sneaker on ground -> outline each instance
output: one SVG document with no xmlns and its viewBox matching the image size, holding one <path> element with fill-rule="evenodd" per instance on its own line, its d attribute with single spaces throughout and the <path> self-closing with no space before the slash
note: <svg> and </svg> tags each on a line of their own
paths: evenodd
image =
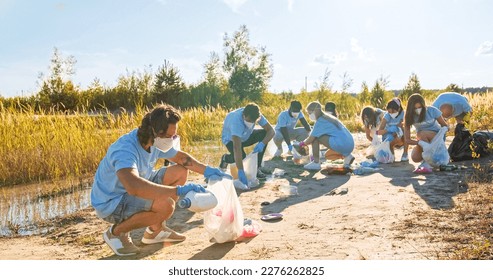
<svg viewBox="0 0 493 280">
<path fill-rule="evenodd" d="M 273 156 L 274 157 L 280 157 L 282 153 L 282 149 L 277 149 Z"/>
<path fill-rule="evenodd" d="M 130 256 L 135 255 L 140 252 L 139 248 L 134 245 L 130 236 L 129 233 L 123 233 L 117 236 L 112 233 L 113 225 L 102 235 L 104 240 L 117 256 Z"/>
<path fill-rule="evenodd" d="M 346 168 L 350 168 L 351 164 L 354 162 L 355 158 L 352 154 L 349 155 L 344 158 L 344 165 L 342 165 Z"/>
<path fill-rule="evenodd" d="M 407 154 L 403 154 L 401 158 L 401 162 L 408 162 L 409 160 L 408 155 Z"/>
<path fill-rule="evenodd" d="M 311 161 L 311 162 L 305 165 L 304 164 L 304 169 L 311 170 L 320 170 L 321 168 L 321 164 L 319 163 L 317 163 L 313 161 Z"/>
<path fill-rule="evenodd" d="M 176 232 L 167 227 L 163 227 L 162 230 L 157 233 L 152 231 L 148 226 L 141 241 L 141 242 L 145 244 L 153 244 L 165 242 L 180 242 L 185 240 L 186 236 Z"/>
</svg>

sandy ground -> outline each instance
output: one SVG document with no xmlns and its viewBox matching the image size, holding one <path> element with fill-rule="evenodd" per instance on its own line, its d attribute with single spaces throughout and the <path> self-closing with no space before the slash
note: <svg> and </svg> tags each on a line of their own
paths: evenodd
<svg viewBox="0 0 493 280">
<path fill-rule="evenodd" d="M 283 197 L 278 184 L 263 185 L 253 190 L 238 193 L 245 217 L 260 222 L 263 231 L 257 236 L 243 241 L 219 244 L 211 243 L 203 224 L 203 214 L 178 208 L 168 225 L 172 228 L 187 235 L 187 241 L 175 244 L 143 245 L 140 241 L 144 230 L 134 231 L 131 236 L 142 252 L 135 257 L 120 257 L 115 255 L 103 241 L 102 234 L 110 225 L 96 217 L 93 209 L 87 209 L 62 221 L 57 229 L 47 234 L 37 236 L 0 238 L 0 259 L 71 260 L 116 259 L 201 260 L 287 260 L 308 259 L 321 260 L 400 259 L 409 260 L 434 259 L 445 245 L 426 238 L 426 234 L 410 230 L 405 225 L 406 221 L 418 218 L 415 212 L 425 210 L 431 213 L 454 207 L 454 197 L 459 194 L 458 181 L 462 180 L 465 171 L 443 172 L 436 171 L 427 175 L 416 175 L 411 172 L 418 165 L 414 163 L 401 163 L 385 164 L 380 172 L 368 175 L 324 175 L 319 172 L 308 172 L 291 161 L 271 160 L 265 162 L 267 169 L 281 168 L 287 173 L 282 177 L 298 187 L 298 195 Z M 275 222 L 260 221 L 261 216 L 268 213 L 283 213 L 283 219 Z M 364 160 L 363 150 L 367 143 L 357 143 L 356 162 Z M 397 150 L 396 155 L 399 160 L 402 150 Z M 260 206 L 263 201 L 271 202 L 266 206 Z M 344 187 L 348 193 L 341 192 Z M 201 177 L 194 177 L 197 182 Z"/>
</svg>

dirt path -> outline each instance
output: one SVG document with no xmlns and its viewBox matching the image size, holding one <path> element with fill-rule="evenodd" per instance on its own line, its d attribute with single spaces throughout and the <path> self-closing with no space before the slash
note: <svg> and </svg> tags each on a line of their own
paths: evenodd
<svg viewBox="0 0 493 280">
<path fill-rule="evenodd" d="M 133 231 L 132 236 L 136 244 L 141 247 L 142 253 L 130 259 L 156 259 L 177 260 L 198 259 L 202 260 L 269 259 L 278 260 L 311 259 L 335 260 L 380 259 L 435 259 L 444 244 L 428 239 L 425 233 L 412 231 L 412 221 L 418 218 L 415 210 L 425 210 L 431 212 L 454 207 L 454 198 L 459 192 L 458 181 L 462 179 L 465 171 L 449 172 L 437 172 L 427 175 L 416 175 L 411 172 L 417 164 L 409 163 L 397 163 L 382 165 L 383 170 L 374 174 L 358 176 L 334 175 L 326 176 L 318 172 L 308 172 L 288 161 L 275 160 L 265 162 L 268 168 L 280 168 L 286 171 L 284 178 L 298 186 L 299 196 L 283 197 L 276 184 L 262 186 L 254 190 L 238 193 L 245 217 L 258 221 L 264 229 L 257 237 L 240 242 L 220 244 L 211 243 L 203 224 L 203 214 L 178 209 L 168 224 L 172 228 L 187 235 L 187 241 L 177 244 L 142 245 L 140 241 L 144 230 Z M 55 231 L 39 236 L 7 238 L 0 239 L 0 259 L 35 259 L 39 260 L 76 259 L 84 260 L 101 259 L 124 259 L 113 254 L 101 237 L 109 225 L 98 219 L 92 209 L 88 209 L 63 220 Z M 284 214 L 284 218 L 276 222 L 260 222 L 261 215 L 275 212 Z M 363 147 L 359 146 L 356 162 L 363 160 Z M 266 206 L 259 205 L 265 201 L 271 202 Z M 342 188 L 347 188 L 347 193 L 340 193 Z M 397 151 L 399 160 L 401 151 Z"/>
</svg>

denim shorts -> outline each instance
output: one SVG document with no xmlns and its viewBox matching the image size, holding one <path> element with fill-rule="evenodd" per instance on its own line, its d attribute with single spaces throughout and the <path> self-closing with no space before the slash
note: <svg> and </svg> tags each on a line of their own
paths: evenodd
<svg viewBox="0 0 493 280">
<path fill-rule="evenodd" d="M 102 219 L 110 223 L 117 224 L 129 218 L 133 215 L 139 212 L 146 211 L 150 211 L 152 206 L 153 200 L 145 199 L 139 197 L 133 196 L 127 193 L 124 193 L 119 203 L 113 213 Z M 148 180 L 158 184 L 162 184 L 162 180 L 164 175 L 166 171 L 166 167 L 163 167 L 158 170 L 153 172 Z"/>
</svg>

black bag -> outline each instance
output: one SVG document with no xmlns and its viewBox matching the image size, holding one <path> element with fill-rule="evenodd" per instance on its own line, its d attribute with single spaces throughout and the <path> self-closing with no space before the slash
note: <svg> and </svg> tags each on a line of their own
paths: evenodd
<svg viewBox="0 0 493 280">
<path fill-rule="evenodd" d="M 465 128 L 464 124 L 457 124 L 455 131 L 455 136 L 452 142 L 448 148 L 448 150 L 451 160 L 455 162 L 458 161 L 469 160 L 473 159 L 473 150 L 470 148 L 472 147 L 477 156 L 482 157 L 489 155 L 488 148 L 488 142 L 493 139 L 493 132 L 483 131 L 478 131 L 471 135 L 471 134 L 467 128 Z"/>
</svg>

